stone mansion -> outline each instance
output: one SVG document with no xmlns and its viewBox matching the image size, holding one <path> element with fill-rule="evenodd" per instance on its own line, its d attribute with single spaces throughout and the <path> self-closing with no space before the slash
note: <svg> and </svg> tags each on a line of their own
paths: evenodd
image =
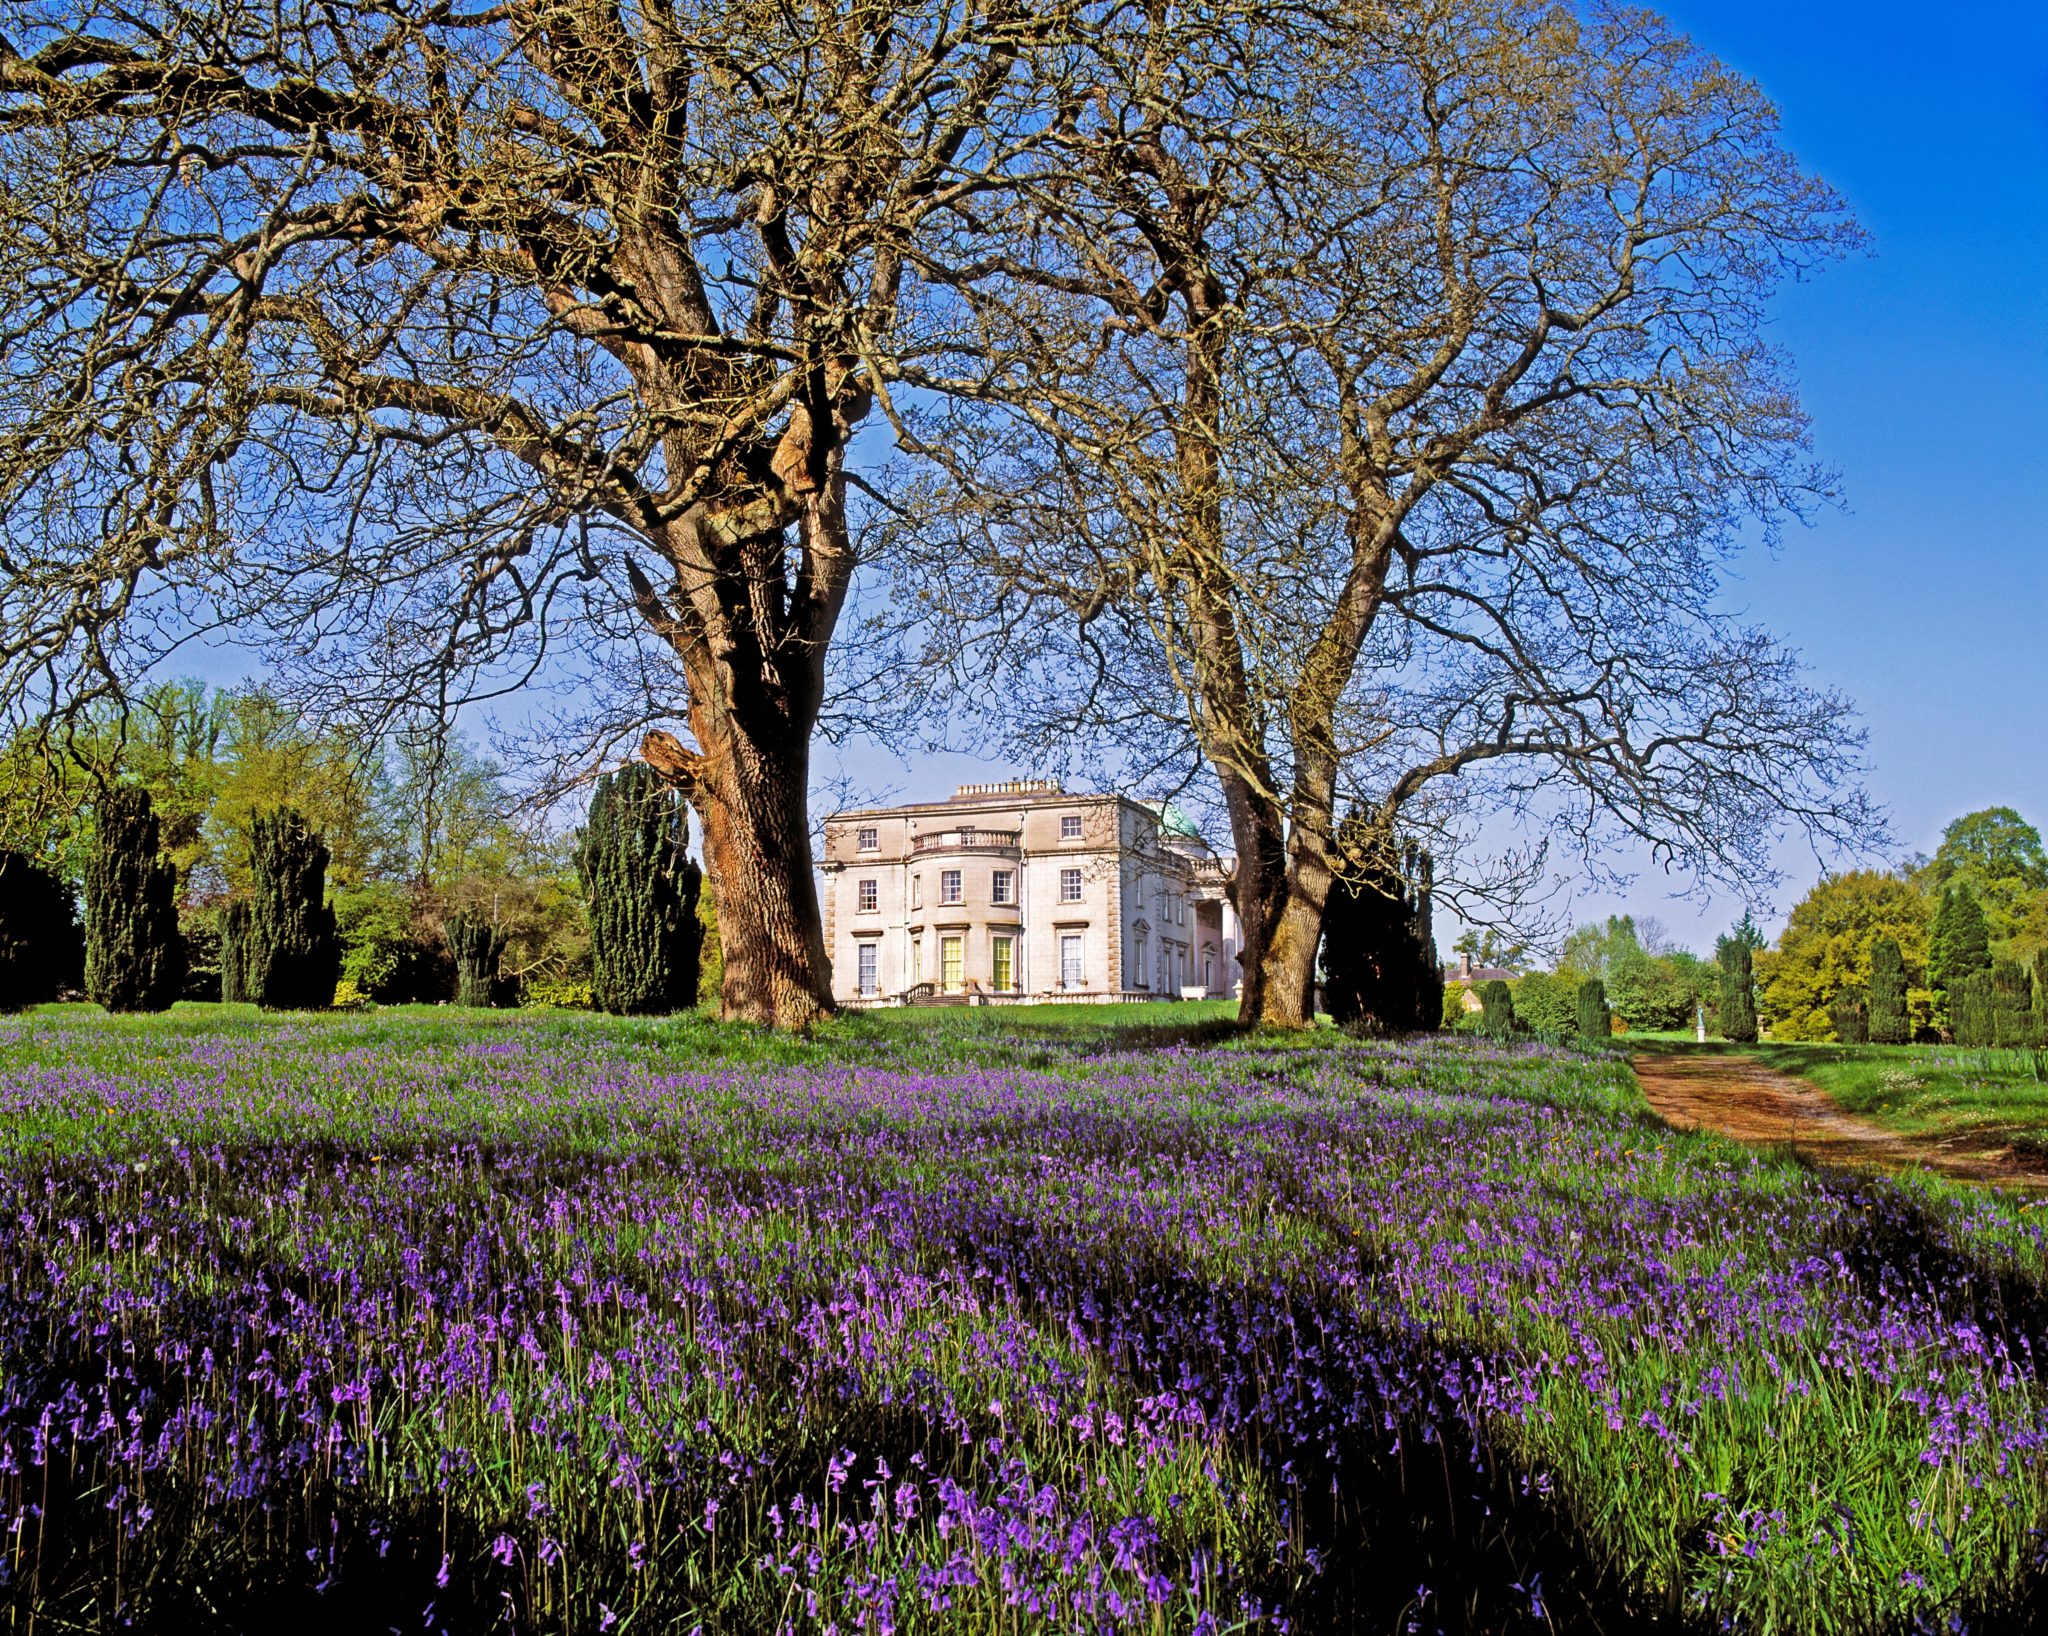
<svg viewBox="0 0 2048 1636">
<path fill-rule="evenodd" d="M 951 800 L 833 814 L 825 823 L 824 926 L 835 1000 L 850 1006 L 951 1000 L 987 1003 L 1229 997 L 1238 984 L 1238 925 L 1225 893 L 1223 863 L 1179 813 L 1116 795 L 1072 795 L 1049 781 L 1019 780 L 962 786 Z"/>
</svg>

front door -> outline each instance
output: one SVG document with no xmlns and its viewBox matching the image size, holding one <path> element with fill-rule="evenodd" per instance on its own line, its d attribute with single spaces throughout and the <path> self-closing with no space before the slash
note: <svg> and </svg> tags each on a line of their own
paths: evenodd
<svg viewBox="0 0 2048 1636">
<path fill-rule="evenodd" d="M 1083 939 L 1081 935 L 1068 934 L 1061 937 L 1061 987 L 1067 990 L 1080 990 L 1084 982 L 1083 957 Z"/>
</svg>

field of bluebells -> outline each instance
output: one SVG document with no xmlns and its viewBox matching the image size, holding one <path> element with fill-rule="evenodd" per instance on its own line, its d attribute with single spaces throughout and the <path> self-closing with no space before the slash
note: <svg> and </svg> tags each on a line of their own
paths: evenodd
<svg viewBox="0 0 2048 1636">
<path fill-rule="evenodd" d="M 420 1012 L 291 1019 L 184 1006 L 168 1018 L 119 1023 L 78 1008 L 0 1020 L 0 1613 L 7 1629 L 534 1631 L 829 1632 L 2013 1629 L 2038 1622 L 2048 1484 L 2048 1240 L 2024 1199 L 1827 1175 L 1656 1125 L 1622 1063 L 1534 1045 L 1248 1040 L 1000 1014 L 851 1019 L 804 1043 L 693 1022 Z"/>
</svg>

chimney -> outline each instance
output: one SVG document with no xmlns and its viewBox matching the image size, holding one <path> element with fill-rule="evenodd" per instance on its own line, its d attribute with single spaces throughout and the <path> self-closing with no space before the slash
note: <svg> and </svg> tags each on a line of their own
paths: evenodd
<svg viewBox="0 0 2048 1636">
<path fill-rule="evenodd" d="M 1469 981 L 1472 973 L 1472 957 L 1468 952 L 1460 955 L 1459 979 L 1465 981 Z"/>
</svg>

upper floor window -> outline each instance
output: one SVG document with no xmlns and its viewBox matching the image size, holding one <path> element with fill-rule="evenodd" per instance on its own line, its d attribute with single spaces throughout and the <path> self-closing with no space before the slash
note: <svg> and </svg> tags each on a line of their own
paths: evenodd
<svg viewBox="0 0 2048 1636">
<path fill-rule="evenodd" d="M 1059 901 L 1067 903 L 1081 902 L 1082 898 L 1082 871 L 1077 868 L 1067 868 L 1060 871 L 1060 880 Z"/>
<path fill-rule="evenodd" d="M 863 878 L 858 881 L 857 892 L 857 907 L 860 912 L 875 912 L 878 908 L 878 882 L 872 878 Z"/>
<path fill-rule="evenodd" d="M 910 883 L 910 906 L 918 909 L 922 905 L 921 882 L 921 875 L 913 874 Z"/>
<path fill-rule="evenodd" d="M 940 879 L 940 903 L 950 905 L 962 903 L 962 872 L 958 870 L 943 870 Z"/>
<path fill-rule="evenodd" d="M 1009 871 L 996 871 L 992 873 L 991 892 L 991 902 L 996 905 L 1011 905 L 1014 900 L 1013 885 L 1015 876 Z"/>
<path fill-rule="evenodd" d="M 1060 820 L 1060 839 L 1065 840 L 1076 840 L 1082 838 L 1082 817 L 1078 814 L 1064 814 Z"/>
<path fill-rule="evenodd" d="M 857 850 L 863 852 L 879 851 L 879 827 L 867 826 L 857 829 Z"/>
</svg>

